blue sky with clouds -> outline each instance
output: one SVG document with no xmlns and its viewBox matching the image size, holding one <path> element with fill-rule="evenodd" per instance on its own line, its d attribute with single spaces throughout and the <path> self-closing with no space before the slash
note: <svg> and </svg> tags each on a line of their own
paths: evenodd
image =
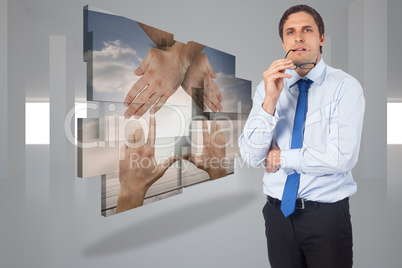
<svg viewBox="0 0 402 268">
<path fill-rule="evenodd" d="M 93 32 L 93 100 L 123 102 L 127 93 L 131 87 L 139 78 L 133 74 L 135 69 L 139 67 L 141 63 L 146 56 L 150 48 L 156 46 L 153 42 L 137 23 L 137 22 L 120 16 L 89 10 L 87 14 L 87 18 L 88 32 Z"/>
<path fill-rule="evenodd" d="M 235 56 L 229 54 L 209 47 L 205 47 L 202 51 L 202 53 L 206 54 L 211 65 L 213 69 L 216 73 L 223 73 L 225 74 L 234 76 L 235 74 Z"/>
<path fill-rule="evenodd" d="M 145 32 L 141 28 L 136 21 L 128 19 L 124 17 L 90 10 L 88 12 L 88 32 L 95 32 L 100 42 L 94 42 L 94 50 L 99 50 L 103 49 L 103 42 L 120 40 L 124 43 L 128 44 L 137 51 L 138 54 L 145 57 L 149 49 L 155 45 Z"/>
</svg>

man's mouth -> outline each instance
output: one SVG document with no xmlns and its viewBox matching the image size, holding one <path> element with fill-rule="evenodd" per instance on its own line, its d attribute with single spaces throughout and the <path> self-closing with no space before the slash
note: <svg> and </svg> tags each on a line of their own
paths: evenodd
<svg viewBox="0 0 402 268">
<path fill-rule="evenodd" d="M 307 49 L 305 48 L 296 48 L 292 50 L 294 51 L 293 52 L 303 51 L 307 51 Z"/>
</svg>

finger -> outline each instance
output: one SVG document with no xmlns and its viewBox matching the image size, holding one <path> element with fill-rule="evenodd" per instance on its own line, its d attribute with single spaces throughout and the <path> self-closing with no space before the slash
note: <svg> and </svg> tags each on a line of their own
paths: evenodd
<svg viewBox="0 0 402 268">
<path fill-rule="evenodd" d="M 122 144 L 120 147 L 120 151 L 119 160 L 122 161 L 126 159 L 126 151 L 128 147 L 126 146 L 128 145 Z"/>
<path fill-rule="evenodd" d="M 211 90 L 212 90 L 219 100 L 221 103 L 223 99 L 221 93 L 219 89 L 216 85 L 214 81 L 211 79 L 210 78 L 214 78 L 214 80 L 217 76 L 215 72 L 213 70 L 210 64 L 207 56 L 206 55 L 205 60 L 207 70 L 209 74 L 209 79 L 207 80 L 207 84 Z M 205 80 L 204 83 L 205 85 Z"/>
<path fill-rule="evenodd" d="M 162 108 L 162 107 L 166 102 L 168 98 L 168 97 L 165 96 L 167 95 L 162 95 L 153 107 L 151 113 L 154 113 L 155 114 L 158 110 Z"/>
<path fill-rule="evenodd" d="M 212 85 L 212 79 L 208 77 L 205 77 L 203 82 L 204 86 L 204 94 L 206 94 L 210 100 L 214 103 L 216 103 L 220 102 L 217 97 L 215 93 L 213 91 L 211 87 Z"/>
<path fill-rule="evenodd" d="M 274 66 L 280 64 L 291 62 L 292 62 L 292 60 L 287 58 L 287 59 L 282 58 L 282 59 L 275 60 L 271 65 Z"/>
<path fill-rule="evenodd" d="M 274 165 L 274 163 L 275 153 L 270 153 L 272 152 L 268 153 L 266 160 L 266 167 L 268 168 L 272 168 L 270 169 L 274 168 L 275 169 L 280 167 L 276 165 Z"/>
<path fill-rule="evenodd" d="M 219 137 L 221 138 L 217 139 L 220 145 L 221 144 L 225 144 L 226 142 L 226 137 L 225 132 L 223 129 L 221 132 L 221 125 L 219 124 L 217 124 L 217 130 L 216 128 L 217 134 L 221 135 Z"/>
<path fill-rule="evenodd" d="M 148 52 L 145 58 L 141 64 L 134 72 L 137 76 L 143 75 L 146 71 L 147 70 L 150 63 L 153 57 L 154 53 L 153 54 L 154 48 L 151 48 Z"/>
<path fill-rule="evenodd" d="M 130 143 L 134 144 L 135 142 L 135 133 L 133 133 L 129 135 L 128 140 L 127 138 L 128 143 Z"/>
<path fill-rule="evenodd" d="M 140 146 L 141 145 L 143 144 L 143 139 L 144 135 L 143 130 L 142 128 L 137 128 L 135 131 L 135 144 Z"/>
<path fill-rule="evenodd" d="M 287 69 L 279 69 L 277 70 L 269 70 L 263 73 L 262 75 L 264 76 L 268 76 L 273 75 L 278 73 L 283 74 L 289 75 L 291 74 L 287 74 L 285 71 Z M 291 66 L 288 67 L 290 68 L 286 68 L 288 69 L 294 67 L 292 64 Z"/>
<path fill-rule="evenodd" d="M 124 101 L 124 106 L 128 107 L 133 101 L 137 96 L 140 93 L 146 88 L 149 82 L 145 77 L 141 77 L 132 87 L 129 92 L 128 92 Z"/>
<path fill-rule="evenodd" d="M 271 64 L 270 68 L 274 68 L 278 66 L 282 66 L 284 65 L 293 63 L 294 62 L 290 59 L 280 59 L 275 61 Z"/>
<path fill-rule="evenodd" d="M 162 163 L 163 164 L 158 165 L 157 171 L 156 171 L 158 175 L 157 177 L 158 179 L 163 176 L 166 171 L 169 167 L 173 165 L 173 163 L 174 163 L 180 159 L 178 156 L 174 156 L 170 157 Z"/>
<path fill-rule="evenodd" d="M 141 92 L 141 93 L 137 95 L 135 100 L 130 104 L 125 113 L 125 118 L 128 118 L 132 116 L 132 115 L 136 115 L 136 119 L 138 119 L 139 118 L 137 113 L 140 108 L 149 101 L 149 102 L 158 98 L 158 96 L 156 92 L 154 92 L 154 86 L 150 85 L 145 89 Z M 150 99 L 151 94 L 153 96 L 151 100 Z M 144 113 L 140 114 L 142 115 L 146 112 L 147 108 Z M 151 106 L 147 107 L 150 108 Z"/>
<path fill-rule="evenodd" d="M 203 135 L 204 145 L 205 143 L 205 142 L 209 140 L 209 138 L 208 125 L 206 120 L 202 120 L 202 129 Z"/>
<path fill-rule="evenodd" d="M 209 98 L 209 97 L 214 94 L 212 93 L 210 94 L 205 91 L 207 90 L 202 91 L 204 92 L 203 97 L 203 103 L 213 112 L 217 112 L 218 110 L 218 109 L 214 104 Z"/>
<path fill-rule="evenodd" d="M 159 96 L 155 93 L 153 94 L 152 94 L 144 104 L 137 109 L 138 110 L 134 112 L 134 118 L 137 119 L 138 119 L 148 111 L 155 103 L 158 100 Z M 136 105 L 133 106 L 136 107 Z"/>
<path fill-rule="evenodd" d="M 197 90 L 197 94 L 198 100 L 201 104 L 200 103 L 200 108 L 204 110 L 202 111 L 205 111 L 207 107 L 204 102 L 204 98 L 203 89 L 198 88 L 194 88 Z"/>
<path fill-rule="evenodd" d="M 273 81 L 277 80 L 278 79 L 291 78 L 292 76 L 292 75 L 284 73 L 279 73 L 278 71 L 278 73 L 267 75 L 264 74 L 263 77 L 264 75 L 264 80 Z"/>
<path fill-rule="evenodd" d="M 148 79 L 145 79 L 145 77 L 141 77 L 133 86 L 130 90 L 125 99 L 124 104 L 127 108 L 131 103 L 137 96 L 148 84 Z M 141 64 L 134 72 L 137 75 L 141 75 L 145 74 L 152 59 L 154 54 L 153 52 L 154 50 L 155 49 L 151 48 L 143 62 Z M 127 118 L 132 116 L 127 113 Z"/>
<path fill-rule="evenodd" d="M 204 105 L 199 96 L 197 92 L 199 90 L 196 88 L 191 88 L 191 96 L 196 105 L 201 109 L 203 109 Z"/>
<path fill-rule="evenodd" d="M 289 61 L 291 62 L 287 61 L 289 62 L 283 62 L 272 65 L 263 73 L 273 74 L 272 73 L 280 72 L 284 72 L 286 69 L 294 67 L 294 66 L 293 62 Z"/>
<path fill-rule="evenodd" d="M 223 133 L 218 131 L 222 128 L 221 127 L 219 123 L 216 123 L 216 128 L 215 132 L 218 133 Z"/>
<path fill-rule="evenodd" d="M 218 145 L 224 146 L 223 148 L 227 147 L 226 146 L 226 136 L 225 131 L 219 131 L 220 129 L 218 131 L 219 137 L 218 135 L 217 141 Z"/>
<path fill-rule="evenodd" d="M 266 163 L 265 165 L 267 172 L 273 173 L 272 172 L 276 171 L 277 167 L 272 165 L 271 161 L 269 160 L 271 160 L 269 156 L 267 156 Z"/>
<path fill-rule="evenodd" d="M 271 65 L 266 71 L 268 73 L 285 72 L 286 69 L 294 67 L 294 66 L 293 62 L 289 61 L 285 62 L 281 62 L 276 64 Z"/>
<path fill-rule="evenodd" d="M 295 66 L 292 64 L 289 65 L 282 67 L 284 68 L 279 68 L 279 67 L 274 69 L 270 69 L 266 70 L 263 74 L 263 76 L 276 74 L 277 73 L 285 73 L 286 69 L 289 69 Z"/>
<path fill-rule="evenodd" d="M 278 171 L 278 168 L 274 167 L 267 167 L 266 170 L 268 173 L 274 173 Z"/>
<path fill-rule="evenodd" d="M 204 92 L 206 92 L 206 94 L 211 103 L 216 107 L 216 111 L 222 111 L 222 108 L 221 101 L 217 95 L 216 93 L 217 91 L 219 95 L 220 93 L 220 97 L 222 100 L 222 96 L 219 90 L 216 85 L 211 78 L 208 77 L 207 81 L 204 81 L 205 89 L 204 87 Z"/>
<path fill-rule="evenodd" d="M 217 144 L 219 139 L 218 138 L 219 132 L 218 132 L 220 128 L 219 124 L 215 121 L 214 120 L 211 124 L 211 141 L 213 142 L 214 146 L 215 146 L 219 145 Z"/>
<path fill-rule="evenodd" d="M 212 121 L 211 124 L 211 132 L 210 132 L 212 136 L 216 131 L 217 125 L 217 122 L 216 121 Z"/>
<path fill-rule="evenodd" d="M 147 144 L 150 148 L 154 149 L 155 144 L 156 132 L 156 122 L 154 114 L 151 114 L 150 119 L 149 126 L 149 130 Z"/>
<path fill-rule="evenodd" d="M 219 101 L 220 102 L 224 101 L 223 100 L 223 98 L 221 92 L 215 82 L 210 78 L 208 78 L 207 81 L 207 85 L 210 90 L 215 94 Z"/>
<path fill-rule="evenodd" d="M 212 66 L 211 66 L 207 56 L 206 55 L 204 59 L 207 69 L 208 73 L 210 77 L 215 79 L 217 76 L 215 72 L 213 70 Z"/>
</svg>

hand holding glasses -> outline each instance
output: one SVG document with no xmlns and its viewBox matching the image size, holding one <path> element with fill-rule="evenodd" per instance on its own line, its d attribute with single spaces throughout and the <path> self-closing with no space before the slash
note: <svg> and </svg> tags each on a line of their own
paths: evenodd
<svg viewBox="0 0 402 268">
<path fill-rule="evenodd" d="M 298 68 L 305 69 L 312 69 L 316 66 L 319 56 L 320 53 L 318 53 L 317 57 L 315 62 L 299 64 L 293 64 L 297 67 L 287 68 L 290 70 L 294 70 Z M 290 49 L 285 56 L 285 59 L 287 59 L 288 54 L 292 51 L 297 51 L 294 49 Z"/>
</svg>

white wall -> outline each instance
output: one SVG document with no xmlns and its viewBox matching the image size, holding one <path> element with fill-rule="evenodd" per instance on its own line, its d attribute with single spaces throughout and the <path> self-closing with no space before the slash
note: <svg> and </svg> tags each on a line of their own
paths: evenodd
<svg viewBox="0 0 402 268">
<path fill-rule="evenodd" d="M 0 180 L 0 265 L 6 267 L 107 267 L 111 266 L 160 267 L 268 267 L 263 221 L 261 210 L 265 201 L 262 192 L 262 170 L 252 169 L 237 169 L 235 174 L 223 179 L 186 189 L 183 194 L 116 216 L 104 219 L 100 214 L 101 184 L 99 176 L 85 180 L 75 178 L 74 167 L 49 164 L 49 146 L 26 146 L 26 175 L 20 181 L 22 185 L 9 178 Z M 236 56 L 236 75 L 253 81 L 253 90 L 261 79 L 261 75 L 271 62 L 284 55 L 277 31 L 277 23 L 284 10 L 298 1 L 257 1 L 163 1 L 159 0 L 137 1 L 118 1 L 94 0 L 90 1 L 8 0 L 21 2 L 26 7 L 26 50 L 25 63 L 28 69 L 25 80 L 27 101 L 49 101 L 49 35 L 65 35 L 73 41 L 74 80 L 76 101 L 85 98 L 85 65 L 82 61 L 82 7 L 88 3 L 175 34 L 176 39 L 183 41 L 192 40 L 232 54 Z M 386 155 L 378 160 L 382 170 L 378 172 L 376 178 L 365 178 L 365 159 L 371 157 L 370 143 L 363 142 L 359 164 L 353 172 L 358 183 L 358 192 L 351 200 L 355 245 L 355 267 L 392 267 L 385 263 L 396 263 L 399 255 L 387 255 L 384 245 L 396 244 L 394 236 L 387 236 L 386 229 L 396 230 L 396 225 L 388 224 L 386 211 L 387 185 L 385 168 Z M 320 12 L 326 23 L 327 34 L 331 36 L 331 51 L 324 49 L 324 54 L 331 53 L 332 66 L 346 70 L 363 70 L 368 75 L 376 75 L 375 69 L 365 68 L 368 51 L 362 62 L 353 60 L 352 50 L 359 52 L 360 46 L 351 42 L 349 33 L 355 24 L 365 24 L 365 18 L 374 17 L 383 26 L 387 16 L 383 12 L 373 16 L 373 9 L 378 1 L 358 1 L 353 5 L 365 4 L 367 8 L 352 22 L 349 15 L 356 11 L 349 0 L 335 1 L 305 1 Z M 371 103 L 386 96 L 386 90 L 378 92 L 377 88 L 365 87 L 366 99 Z M 382 128 L 371 127 L 380 143 L 387 139 Z M 369 115 L 378 112 L 385 122 L 384 112 L 371 104 L 365 108 Z M 388 24 L 401 25 L 400 12 L 393 12 L 394 18 L 388 18 Z M 371 40 L 369 27 L 362 34 L 363 40 Z M 401 189 L 393 188 L 393 198 L 401 194 Z"/>
<path fill-rule="evenodd" d="M 398 267 L 400 264 L 400 255 L 400 244 L 402 240 L 402 231 L 399 231 L 402 224 L 402 216 L 400 203 L 402 203 L 401 196 L 402 182 L 401 178 L 402 170 L 401 162 L 402 150 L 402 145 L 388 145 L 388 152 L 387 159 L 388 165 L 387 188 L 388 212 L 387 222 L 388 234 L 387 239 L 389 264 L 388 267 Z M 400 69 L 399 65 L 402 60 L 402 54 L 398 52 L 402 42 L 402 37 L 398 33 L 401 23 L 400 12 L 402 9 L 402 1 L 396 0 L 388 0 L 388 45 L 388 80 L 388 102 L 402 102 L 402 93 L 400 79 Z M 399 119 L 399 126 L 402 120 Z"/>
</svg>

